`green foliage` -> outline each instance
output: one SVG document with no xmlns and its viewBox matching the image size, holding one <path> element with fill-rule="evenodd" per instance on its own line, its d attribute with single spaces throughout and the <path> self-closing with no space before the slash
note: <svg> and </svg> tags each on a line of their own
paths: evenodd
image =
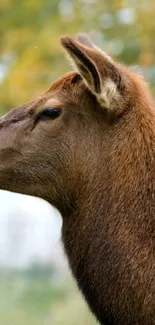
<svg viewBox="0 0 155 325">
<path fill-rule="evenodd" d="M 81 31 L 90 32 L 94 41 L 115 57 L 127 63 L 150 67 L 147 77 L 153 82 L 154 89 L 154 78 L 153 74 L 155 51 L 154 39 L 155 19 L 154 21 L 155 8 L 153 0 L 141 1 L 139 4 L 131 0 L 127 2 L 120 0 L 115 0 L 111 1 L 107 0 L 102 1 L 96 0 L 79 0 L 75 1 L 67 0 L 31 0 L 27 1 L 23 0 L 5 0 L 0 2 L 0 17 L 1 21 L 0 28 L 1 45 L 0 60 L 0 73 L 2 71 L 0 98 L 2 114 L 6 110 L 30 100 L 45 90 L 50 84 L 55 79 L 67 71 L 69 68 L 60 47 L 59 40 L 61 35 L 66 34 L 74 34 Z"/>
<path fill-rule="evenodd" d="M 33 315 L 38 314 L 40 317 L 43 313 L 45 316 L 48 312 L 56 302 L 61 302 L 59 301 L 64 300 L 65 294 L 66 293 L 64 288 L 59 287 L 57 282 L 55 282 L 48 278 L 44 277 L 39 277 L 41 278 L 34 278 L 27 281 L 26 287 L 23 293 L 20 303 L 21 303 L 21 307 L 25 310 L 25 312 L 30 314 Z"/>
<path fill-rule="evenodd" d="M 67 279 L 63 280 L 64 279 L 59 280 L 54 277 L 44 276 L 37 277 L 25 276 L 23 272 L 8 273 L 7 275 L 0 275 L 0 285 L 1 289 L 0 294 L 0 324 L 11 325 L 63 325 L 80 325 L 82 324 L 95 325 L 96 323 L 88 310 L 86 305 L 82 299 L 74 284 Z"/>
<path fill-rule="evenodd" d="M 27 276 L 31 278 L 35 278 L 44 277 L 48 278 L 53 276 L 55 273 L 54 268 L 49 264 L 41 264 L 40 262 L 36 261 L 35 261 L 22 273 L 24 273 L 26 277 Z"/>
</svg>

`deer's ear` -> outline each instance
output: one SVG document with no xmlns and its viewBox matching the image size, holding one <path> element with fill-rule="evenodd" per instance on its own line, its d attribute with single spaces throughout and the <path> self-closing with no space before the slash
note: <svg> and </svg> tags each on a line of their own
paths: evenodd
<svg viewBox="0 0 155 325">
<path fill-rule="evenodd" d="M 92 60 L 87 53 L 92 46 L 92 44 L 86 37 L 84 34 L 80 34 L 79 36 L 78 34 L 78 41 L 75 41 L 68 37 L 61 38 L 61 42 L 63 46 L 67 52 L 72 65 L 82 76 L 90 89 L 95 93 L 99 94 L 101 91 L 101 82 L 99 72 L 96 65 Z"/>
<path fill-rule="evenodd" d="M 65 37 L 61 38 L 61 43 L 67 53 L 72 64 L 76 69 L 81 74 L 87 85 L 90 89 L 96 96 L 101 105 L 112 110 L 115 108 L 120 101 L 120 97 L 123 97 L 124 86 L 125 86 L 123 78 L 119 69 L 115 62 L 105 53 L 94 45 L 90 40 L 85 34 L 80 34 L 77 36 L 77 40 L 73 40 L 73 39 L 69 37 Z"/>
<path fill-rule="evenodd" d="M 87 34 L 83 33 L 79 33 L 78 35 L 77 33 L 76 39 L 78 42 L 90 48 L 94 48 L 95 47 L 93 43 Z"/>
</svg>

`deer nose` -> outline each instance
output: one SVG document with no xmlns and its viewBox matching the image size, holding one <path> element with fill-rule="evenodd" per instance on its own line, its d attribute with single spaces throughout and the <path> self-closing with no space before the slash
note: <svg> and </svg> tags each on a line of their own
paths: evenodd
<svg viewBox="0 0 155 325">
<path fill-rule="evenodd" d="M 15 109 L 13 109 L 6 114 L 0 117 L 0 128 L 9 126 L 18 122 L 23 121 L 27 118 L 29 114 L 27 110 L 26 110 L 24 106 L 22 107 L 22 106 Z"/>
</svg>

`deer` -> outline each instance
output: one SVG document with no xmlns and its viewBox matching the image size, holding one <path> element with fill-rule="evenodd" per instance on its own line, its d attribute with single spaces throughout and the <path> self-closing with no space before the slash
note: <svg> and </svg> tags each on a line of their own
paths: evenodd
<svg viewBox="0 0 155 325">
<path fill-rule="evenodd" d="M 53 82 L 49 89 L 45 93 L 34 100 L 11 110 L 5 115 L 0 117 L 0 189 L 39 197 L 47 201 L 59 210 L 62 216 L 62 241 L 72 273 L 90 309 L 100 324 L 109 325 L 155 325 L 155 111 L 153 99 L 148 85 L 143 76 L 136 73 L 124 64 L 118 62 L 94 44 L 86 34 L 79 34 L 75 37 L 65 36 L 61 37 L 61 44 L 74 69 Z"/>
</svg>

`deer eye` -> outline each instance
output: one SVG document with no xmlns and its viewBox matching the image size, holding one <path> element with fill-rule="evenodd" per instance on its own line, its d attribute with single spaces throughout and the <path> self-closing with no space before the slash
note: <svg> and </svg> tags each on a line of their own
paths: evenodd
<svg viewBox="0 0 155 325">
<path fill-rule="evenodd" d="M 60 108 L 45 108 L 43 111 L 39 112 L 36 118 L 37 122 L 39 120 L 46 120 L 50 119 L 53 120 L 59 117 L 61 113 L 61 112 Z"/>
</svg>

